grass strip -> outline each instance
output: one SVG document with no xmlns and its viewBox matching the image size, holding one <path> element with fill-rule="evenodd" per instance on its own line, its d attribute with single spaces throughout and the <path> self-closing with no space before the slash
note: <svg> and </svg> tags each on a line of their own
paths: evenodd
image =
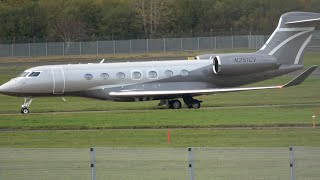
<svg viewBox="0 0 320 180">
<path fill-rule="evenodd" d="M 0 132 L 0 147 L 33 148 L 68 148 L 91 147 L 187 147 L 191 146 L 198 147 L 275 147 L 304 146 L 320 146 L 320 143 L 319 139 L 320 133 L 319 129 L 313 129 L 263 129 L 241 130 L 200 130 L 196 129 L 192 130 L 171 130 L 171 144 L 167 145 L 167 130 L 99 130 L 77 131 L 24 131 Z"/>
</svg>

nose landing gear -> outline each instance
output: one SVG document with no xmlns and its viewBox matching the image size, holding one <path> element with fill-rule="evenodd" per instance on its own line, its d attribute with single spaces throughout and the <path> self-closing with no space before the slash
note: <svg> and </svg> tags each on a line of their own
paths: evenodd
<svg viewBox="0 0 320 180">
<path fill-rule="evenodd" d="M 28 114 L 30 112 L 28 108 L 31 104 L 33 100 L 31 97 L 25 97 L 24 100 L 24 104 L 20 107 L 22 107 L 21 110 L 21 114 Z"/>
</svg>

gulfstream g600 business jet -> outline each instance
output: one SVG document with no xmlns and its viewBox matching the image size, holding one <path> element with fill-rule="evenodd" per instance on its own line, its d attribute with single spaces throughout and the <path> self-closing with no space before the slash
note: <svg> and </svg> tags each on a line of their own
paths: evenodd
<svg viewBox="0 0 320 180">
<path fill-rule="evenodd" d="M 177 109 L 181 108 L 181 102 L 177 99 L 181 97 L 188 108 L 200 108 L 201 101 L 194 99 L 194 97 L 205 94 L 240 91 L 268 89 L 278 89 L 301 84 L 317 67 L 313 66 L 285 85 L 264 87 L 237 87 L 244 85 L 280 76 L 303 68 L 303 56 L 305 48 L 310 41 L 317 22 L 320 21 L 320 13 L 292 12 L 281 16 L 278 26 L 274 32 L 262 48 L 258 51 L 254 53 L 224 54 L 209 54 L 196 56 L 198 60 L 191 61 L 187 60 L 165 61 L 110 63 L 63 65 L 41 66 L 32 68 L 25 71 L 19 76 L 0 86 L 0 93 L 8 95 L 26 97 L 21 112 L 25 114 L 29 112 L 28 108 L 32 101 L 32 97 L 45 96 L 80 96 L 105 100 L 124 101 L 136 101 L 159 100 L 162 105 L 167 104 L 169 108 Z"/>
</svg>

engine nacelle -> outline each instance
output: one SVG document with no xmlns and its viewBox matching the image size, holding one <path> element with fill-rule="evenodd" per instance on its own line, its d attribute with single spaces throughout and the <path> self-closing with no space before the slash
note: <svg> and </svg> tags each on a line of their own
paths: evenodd
<svg viewBox="0 0 320 180">
<path fill-rule="evenodd" d="M 227 76 L 231 76 L 244 75 L 262 72 L 272 70 L 278 69 L 281 64 L 278 64 L 276 58 L 272 56 L 267 55 L 251 54 L 231 54 L 227 55 L 223 55 L 215 56 L 213 59 L 213 72 L 218 75 Z"/>
</svg>

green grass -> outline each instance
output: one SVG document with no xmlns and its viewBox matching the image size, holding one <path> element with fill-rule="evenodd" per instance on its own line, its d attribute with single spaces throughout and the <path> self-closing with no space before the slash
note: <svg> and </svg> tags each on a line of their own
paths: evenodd
<svg viewBox="0 0 320 180">
<path fill-rule="evenodd" d="M 310 52 L 306 53 L 306 54 L 304 58 L 304 65 L 308 67 L 308 66 L 315 65 L 320 65 L 320 55 L 319 57 L 320 53 L 318 52 Z"/>
<path fill-rule="evenodd" d="M 181 110 L 158 110 L 136 111 L 119 111 L 82 113 L 44 114 L 16 115 L 0 115 L 0 129 L 81 129 L 124 129 L 147 128 L 183 128 L 191 128 L 230 127 L 250 127 L 271 126 L 275 126 L 279 127 L 284 126 L 312 126 L 312 116 L 316 110 L 320 110 L 317 106 L 296 106 L 291 107 L 273 107 L 251 108 L 239 108 L 211 109 L 191 110 L 187 109 Z"/>
<path fill-rule="evenodd" d="M 44 147 L 49 148 L 63 148 L 67 147 L 71 148 L 88 147 L 170 147 L 186 147 L 190 146 L 199 147 L 229 147 L 233 146 L 244 147 L 288 147 L 292 145 L 297 146 L 320 146 L 320 142 L 319 139 L 320 133 L 319 129 L 313 129 L 273 129 L 239 130 L 235 129 L 231 130 L 207 130 L 203 129 L 185 130 L 171 130 L 171 144 L 167 145 L 167 130 L 96 130 L 74 131 L 66 131 L 62 130 L 58 131 L 26 131 L 4 132 L 0 132 L 0 147 L 35 148 L 40 148 Z"/>
</svg>

